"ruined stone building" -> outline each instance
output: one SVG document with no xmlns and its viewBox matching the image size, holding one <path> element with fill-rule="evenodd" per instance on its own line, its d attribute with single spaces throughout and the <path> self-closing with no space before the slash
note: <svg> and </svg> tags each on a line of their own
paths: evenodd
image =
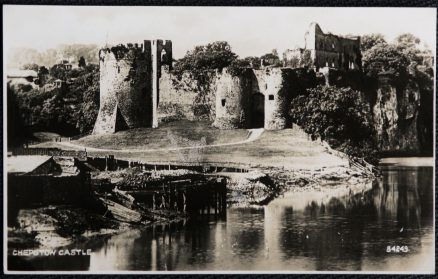
<svg viewBox="0 0 438 279">
<path fill-rule="evenodd" d="M 288 118 L 288 110 L 291 100 L 295 92 L 294 87 L 296 80 L 297 82 L 295 69 L 279 68 L 268 68 L 259 70 L 247 69 L 240 75 L 232 75 L 225 69 L 216 81 L 215 116 L 213 125 L 222 129 L 245 128 L 264 128 L 269 130 L 282 129 L 289 127 Z"/>
<path fill-rule="evenodd" d="M 93 134 L 99 134 L 112 133 L 124 129 L 140 127 L 158 127 L 157 107 L 159 95 L 159 81 L 161 74 L 161 66 L 166 65 L 172 66 L 172 41 L 152 40 L 154 41 L 146 41 L 142 44 L 128 44 L 127 46 L 121 45 L 114 47 L 101 49 L 99 52 L 100 78 L 100 107 L 97 119 L 93 130 Z"/>
<path fill-rule="evenodd" d="M 361 69 L 360 37 L 343 37 L 323 33 L 318 24 L 312 22 L 305 36 L 306 48 L 285 52 L 285 67 L 266 67 L 261 69 L 245 68 L 238 74 L 232 74 L 226 69 L 216 75 L 204 104 L 211 109 L 209 117 L 215 127 L 222 129 L 245 128 L 282 129 L 289 127 L 288 112 L 291 100 L 304 88 L 307 81 L 315 77 L 316 72 L 323 72 L 328 84 L 330 70 L 348 71 Z M 172 41 L 153 40 L 139 44 L 101 49 L 99 53 L 100 65 L 100 108 L 93 134 L 112 133 L 123 129 L 139 127 L 158 127 L 159 119 L 184 117 L 195 121 L 194 107 L 198 102 L 195 91 L 183 91 L 175 86 L 175 80 L 169 71 L 162 66 L 172 67 Z"/>
<path fill-rule="evenodd" d="M 283 55 L 283 59 L 285 67 L 299 67 L 308 66 L 314 68 L 317 72 L 324 68 L 329 68 L 347 71 L 350 70 L 361 70 L 362 66 L 360 47 L 360 37 L 356 36 L 347 36 L 343 37 L 329 33 L 324 33 L 318 24 L 314 22 L 310 24 L 308 31 L 305 33 L 305 47 L 292 50 L 286 50 Z"/>
</svg>

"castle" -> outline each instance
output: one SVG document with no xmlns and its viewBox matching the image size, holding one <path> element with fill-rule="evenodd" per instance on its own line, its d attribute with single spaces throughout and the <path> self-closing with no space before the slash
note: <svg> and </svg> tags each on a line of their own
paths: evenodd
<svg viewBox="0 0 438 279">
<path fill-rule="evenodd" d="M 323 32 L 317 23 L 312 23 L 305 35 L 305 48 L 285 51 L 283 58 L 284 67 L 269 67 L 258 69 L 246 68 L 238 75 L 234 75 L 225 69 L 215 77 L 209 105 L 213 108 L 210 114 L 213 125 L 221 129 L 246 128 L 284 129 L 290 125 L 287 115 L 292 98 L 298 94 L 317 73 L 324 76 L 327 84 L 329 83 L 331 71 L 361 71 L 360 37 L 342 37 Z M 194 94 L 180 92 L 173 86 L 168 69 L 172 67 L 172 41 L 153 40 L 138 44 L 101 49 L 99 53 L 100 67 L 100 107 L 93 133 L 98 134 L 112 133 L 124 129 L 140 127 L 158 127 L 160 112 L 174 108 L 187 112 L 195 101 Z"/>
<path fill-rule="evenodd" d="M 97 119 L 93 130 L 93 134 L 99 134 L 112 133 L 124 129 L 140 127 L 158 127 L 157 107 L 159 100 L 159 82 L 162 66 L 167 65 L 171 68 L 172 62 L 172 41 L 152 40 L 154 41 L 145 40 L 143 44 L 129 44 L 126 46 L 121 45 L 114 47 L 101 49 L 99 52 L 100 74 L 100 107 Z"/>
<path fill-rule="evenodd" d="M 305 35 L 305 47 L 292 50 L 286 50 L 283 55 L 283 59 L 285 67 L 299 67 L 308 66 L 313 67 L 317 71 L 324 68 L 332 68 L 346 71 L 351 70 L 361 70 L 362 68 L 360 45 L 360 37 L 356 36 L 351 36 L 343 37 L 323 32 L 318 24 L 313 22 L 310 25 L 308 30 Z"/>
</svg>

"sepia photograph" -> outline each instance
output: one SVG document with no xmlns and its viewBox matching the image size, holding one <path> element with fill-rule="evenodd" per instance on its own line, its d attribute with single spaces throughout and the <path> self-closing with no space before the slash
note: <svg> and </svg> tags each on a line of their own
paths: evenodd
<svg viewBox="0 0 438 279">
<path fill-rule="evenodd" d="M 435 274 L 435 97 L 437 8 L 342 7 L 83 6 L 3 5 L 3 202 L 4 206 L 3 243 L 4 272 L 8 274 L 73 274 L 267 273 Z"/>
</svg>

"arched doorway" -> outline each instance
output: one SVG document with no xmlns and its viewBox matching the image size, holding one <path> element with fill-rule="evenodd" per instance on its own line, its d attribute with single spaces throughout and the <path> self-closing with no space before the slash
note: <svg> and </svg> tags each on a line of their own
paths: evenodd
<svg viewBox="0 0 438 279">
<path fill-rule="evenodd" d="M 251 123 L 250 128 L 263 128 L 264 126 L 265 106 L 265 97 L 262 93 L 256 93 L 252 95 L 251 110 Z"/>
</svg>

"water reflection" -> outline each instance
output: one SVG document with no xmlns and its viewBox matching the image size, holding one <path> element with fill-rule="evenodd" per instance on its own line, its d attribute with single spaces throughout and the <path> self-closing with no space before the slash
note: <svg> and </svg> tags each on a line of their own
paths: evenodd
<svg viewBox="0 0 438 279">
<path fill-rule="evenodd" d="M 330 188 L 325 192 L 289 193 L 261 209 L 228 209 L 226 219 L 206 219 L 200 222 L 192 222 L 167 225 L 160 225 L 142 230 L 132 230 L 105 240 L 98 240 L 81 244 L 86 248 L 92 247 L 93 251 L 89 264 L 90 270 L 248 270 L 372 270 L 395 271 L 405 270 L 418 271 L 432 271 L 434 266 L 433 227 L 433 169 L 429 167 L 385 167 L 382 178 L 372 184 L 355 188 L 347 187 L 335 190 Z M 385 248 L 389 245 L 409 246 L 410 253 L 387 253 Z"/>
</svg>

